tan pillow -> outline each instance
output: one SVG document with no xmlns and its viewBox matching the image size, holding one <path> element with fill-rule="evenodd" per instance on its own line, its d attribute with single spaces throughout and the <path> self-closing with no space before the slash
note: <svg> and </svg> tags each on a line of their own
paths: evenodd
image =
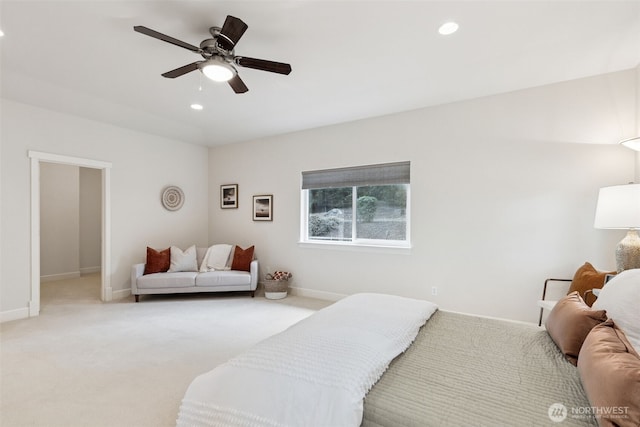
<svg viewBox="0 0 640 427">
<path fill-rule="evenodd" d="M 602 272 L 595 269 L 589 262 L 584 262 L 586 263 L 577 270 L 574 276 L 569 289 L 568 294 L 577 291 L 581 297 L 585 298 L 585 291 L 596 288 L 603 288 L 606 274 L 615 274 L 615 272 Z M 587 297 L 586 303 L 589 307 L 593 304 L 595 297 Z"/>
<path fill-rule="evenodd" d="M 574 292 L 564 297 L 558 302 L 550 313 L 546 321 L 545 326 L 550 336 L 565 356 L 566 359 L 574 365 L 576 365 L 582 344 L 593 327 L 603 322 L 607 319 L 605 310 L 592 310 L 587 306 L 577 292 Z"/>
<path fill-rule="evenodd" d="M 170 264 L 171 255 L 170 248 L 160 251 L 147 247 L 146 263 L 143 275 L 155 273 L 164 272 L 168 271 Z"/>
<path fill-rule="evenodd" d="M 625 335 L 611 320 L 594 327 L 586 339 L 579 354 L 578 369 L 584 389 L 592 407 L 596 410 L 596 416 L 599 426 L 640 426 L 640 357 L 629 343 Z"/>
<path fill-rule="evenodd" d="M 238 246 L 235 246 L 234 255 L 231 267 L 231 270 L 250 271 L 250 265 L 253 259 L 254 251 L 254 245 L 244 250 Z"/>
</svg>

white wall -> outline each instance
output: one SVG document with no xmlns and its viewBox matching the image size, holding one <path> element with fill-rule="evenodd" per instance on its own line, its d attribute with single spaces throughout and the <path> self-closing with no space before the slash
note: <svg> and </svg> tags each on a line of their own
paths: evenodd
<svg viewBox="0 0 640 427">
<path fill-rule="evenodd" d="M 2 99 L 0 107 L 2 112 L 1 141 L 1 193 L 2 200 L 0 217 L 2 270 L 0 274 L 0 313 L 26 309 L 30 299 L 30 164 L 27 152 L 32 150 L 109 162 L 113 165 L 111 172 L 112 269 L 109 273 L 115 297 L 126 295 L 130 286 L 129 274 L 132 263 L 144 262 L 146 245 L 164 249 L 172 244 L 183 247 L 193 244 L 207 245 L 208 215 L 207 148 L 121 128 Z M 164 209 L 160 201 L 161 190 L 168 185 L 179 185 L 185 193 L 185 203 L 181 211 L 171 212 Z"/>
<path fill-rule="evenodd" d="M 293 272 L 296 287 L 330 293 L 383 292 L 433 300 L 445 309 L 537 322 L 536 300 L 540 298 L 543 281 L 548 277 L 571 277 L 579 265 L 587 260 L 604 269 L 614 268 L 614 248 L 623 232 L 593 229 L 593 216 L 599 187 L 633 180 L 635 165 L 634 154 L 615 143 L 635 125 L 635 69 L 581 80 L 248 142 L 210 149 L 209 170 L 213 198 L 210 205 L 210 243 L 227 242 L 255 246 L 262 267 L 282 268 Z M 412 222 L 412 250 L 409 255 L 383 251 L 357 251 L 299 247 L 300 171 L 405 160 L 411 160 Z M 251 196 L 257 194 L 274 194 L 274 222 L 251 222 Z M 239 183 L 239 210 L 221 210 L 216 195 L 220 184 Z M 431 286 L 439 287 L 439 296 L 431 297 Z"/>
<path fill-rule="evenodd" d="M 100 271 L 101 263 L 101 226 L 102 222 L 101 218 L 102 212 L 101 187 L 101 171 L 98 169 L 80 167 L 79 170 L 80 179 L 79 186 L 80 195 L 79 206 L 80 217 L 79 222 L 79 241 L 80 255 L 79 264 L 81 273 L 88 273 Z"/>
<path fill-rule="evenodd" d="M 144 261 L 146 245 L 160 248 L 222 242 L 256 245 L 262 266 L 293 270 L 295 287 L 342 294 L 373 290 L 436 300 L 443 308 L 534 321 L 537 314 L 536 304 L 544 277 L 569 276 L 585 259 L 602 268 L 613 268 L 613 248 L 624 232 L 592 229 L 598 187 L 632 181 L 636 167 L 636 155 L 615 143 L 636 126 L 635 70 L 597 77 L 238 144 L 209 149 L 5 100 L 0 103 L 2 123 L 0 133 L 0 314 L 26 308 L 30 299 L 30 180 L 28 149 L 112 163 L 112 261 L 111 281 L 116 297 L 128 293 L 130 264 Z M 412 250 L 410 254 L 300 248 L 298 244 L 300 171 L 399 160 L 412 160 Z M 250 205 L 253 194 L 274 194 L 274 222 L 252 222 Z M 172 213 L 161 208 L 160 192 L 165 185 L 180 185 L 187 198 L 182 210 Z M 219 209 L 219 184 L 239 183 L 239 210 Z M 431 286 L 439 286 L 439 296 L 430 296 Z"/>
<path fill-rule="evenodd" d="M 79 168 L 74 166 L 46 163 L 42 163 L 40 171 L 41 204 L 40 208 L 41 276 L 44 280 L 52 280 L 80 276 L 80 229 L 78 225 L 80 220 L 80 209 Z"/>
</svg>

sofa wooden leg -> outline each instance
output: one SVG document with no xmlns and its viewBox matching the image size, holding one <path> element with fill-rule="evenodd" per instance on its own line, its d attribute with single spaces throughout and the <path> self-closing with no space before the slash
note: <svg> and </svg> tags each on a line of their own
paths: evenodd
<svg viewBox="0 0 640 427">
<path fill-rule="evenodd" d="M 135 301 L 136 303 L 139 302 L 139 295 L 135 295 Z"/>
<path fill-rule="evenodd" d="M 255 291 L 251 291 L 251 296 L 253 299 L 255 295 Z"/>
</svg>

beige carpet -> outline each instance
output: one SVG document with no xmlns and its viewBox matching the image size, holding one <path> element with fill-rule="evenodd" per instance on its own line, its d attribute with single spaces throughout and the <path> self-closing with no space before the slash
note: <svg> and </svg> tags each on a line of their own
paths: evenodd
<svg viewBox="0 0 640 427">
<path fill-rule="evenodd" d="M 281 331 L 330 303 L 326 301 L 291 296 L 279 301 L 267 300 L 259 294 L 253 299 L 246 294 L 163 296 L 141 297 L 141 303 L 134 303 L 133 298 L 107 303 L 99 302 L 99 275 L 92 275 L 83 278 L 42 284 L 42 308 L 40 317 L 3 323 L 0 327 L 0 384 L 1 390 L 0 423 L 2 427 L 40 426 L 65 427 L 84 426 L 145 427 L 174 426 L 181 398 L 194 377 L 211 369 L 261 340 Z"/>
</svg>

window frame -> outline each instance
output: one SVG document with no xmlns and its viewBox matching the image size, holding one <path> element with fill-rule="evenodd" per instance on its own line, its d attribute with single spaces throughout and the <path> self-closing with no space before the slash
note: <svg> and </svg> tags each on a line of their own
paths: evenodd
<svg viewBox="0 0 640 427">
<path fill-rule="evenodd" d="M 405 240 L 366 239 L 357 237 L 357 187 L 365 187 L 368 185 L 337 187 L 335 188 L 352 188 L 352 236 L 350 240 L 316 239 L 310 239 L 308 234 L 309 226 L 309 193 L 310 189 L 301 189 L 300 244 L 307 247 L 319 246 L 349 248 L 369 248 L 394 249 L 409 249 L 412 247 L 411 242 L 411 187 L 410 183 L 406 183 L 406 188 L 405 219 Z"/>
</svg>

